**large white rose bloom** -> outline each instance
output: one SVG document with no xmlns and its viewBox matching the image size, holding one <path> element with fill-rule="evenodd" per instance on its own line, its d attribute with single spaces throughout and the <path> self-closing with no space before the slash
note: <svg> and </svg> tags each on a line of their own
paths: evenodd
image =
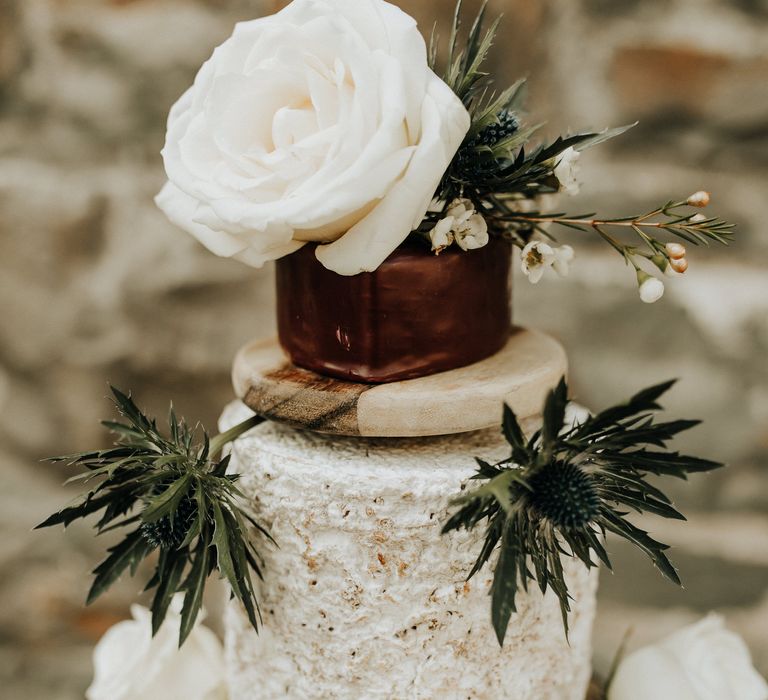
<svg viewBox="0 0 768 700">
<path fill-rule="evenodd" d="M 234 257 L 255 267 L 290 253 L 310 241 L 322 242 L 316 255 L 326 267 L 345 276 L 376 269 L 422 220 L 440 180 L 470 127 L 470 115 L 450 88 L 428 68 L 425 42 L 412 18 L 384 0 L 296 0 L 278 14 L 238 24 L 233 34 L 202 67 L 193 85 L 171 110 L 163 157 L 169 181 L 155 201 L 171 220 L 220 256 Z"/>
<path fill-rule="evenodd" d="M 713 614 L 699 622 L 676 632 L 656 644 L 636 651 L 621 662 L 608 693 L 608 700 L 768 700 L 768 685 L 753 667 L 746 644 L 740 637 L 726 628 L 720 616 Z"/>
<path fill-rule="evenodd" d="M 212 631 L 198 623 L 180 649 L 178 645 L 182 596 L 176 595 L 165 620 L 154 639 L 151 633 L 151 612 L 143 607 L 135 604 L 131 609 L 133 619 L 121 622 L 109 629 L 98 643 L 94 652 L 94 680 L 86 692 L 86 700 L 226 700 L 227 696 L 224 675 L 224 656 L 221 644 Z"/>
</svg>

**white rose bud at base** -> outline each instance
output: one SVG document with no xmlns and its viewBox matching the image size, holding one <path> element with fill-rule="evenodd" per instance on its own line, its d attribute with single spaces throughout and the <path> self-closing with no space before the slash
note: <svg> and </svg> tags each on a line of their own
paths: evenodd
<svg viewBox="0 0 768 700">
<path fill-rule="evenodd" d="M 621 662 L 608 692 L 608 700 L 768 700 L 768 685 L 752 666 L 749 652 L 743 640 L 734 633 L 727 630 L 721 617 L 711 615 L 698 623 L 680 630 L 658 643 L 633 653 Z"/>
<path fill-rule="evenodd" d="M 156 635 L 152 638 L 151 612 L 138 604 L 131 607 L 133 619 L 119 623 L 108 630 L 96 646 L 94 653 L 95 678 L 86 692 L 86 700 L 227 700 L 227 694 L 224 676 L 224 656 L 221 644 L 213 632 L 198 623 L 180 649 L 178 645 L 182 599 L 178 594 L 173 600 L 165 621 Z"/>
<path fill-rule="evenodd" d="M 233 34 L 202 67 L 193 85 L 171 110 L 163 156 L 169 181 L 155 201 L 173 222 L 190 233 L 214 253 L 257 266 L 297 250 L 307 242 L 320 242 L 316 257 L 329 269 L 346 276 L 373 270 L 421 223 L 440 181 L 469 128 L 471 119 L 460 99 L 428 67 L 426 46 L 413 18 L 384 0 L 296 0 L 276 15 L 238 24 Z"/>
</svg>

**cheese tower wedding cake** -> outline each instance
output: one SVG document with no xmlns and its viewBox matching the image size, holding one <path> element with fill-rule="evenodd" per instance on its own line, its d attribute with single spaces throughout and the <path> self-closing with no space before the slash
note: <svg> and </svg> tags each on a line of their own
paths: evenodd
<svg viewBox="0 0 768 700">
<path fill-rule="evenodd" d="M 227 683 L 231 700 L 418 699 L 463 700 L 583 700 L 589 691 L 598 566 L 611 567 L 609 539 L 619 536 L 632 543 L 672 582 L 681 581 L 665 553 L 668 547 L 631 522 L 636 513 L 683 518 L 651 478 L 709 471 L 722 465 L 669 450 L 667 443 L 695 421 L 656 422 L 659 400 L 673 382 L 661 383 L 593 416 L 569 403 L 566 354 L 555 339 L 512 324 L 512 268 L 534 285 L 551 274 L 566 276 L 575 251 L 555 238 L 562 233 L 599 238 L 633 273 L 642 301 L 653 304 L 664 294 L 663 273 L 680 276 L 689 267 L 684 243 L 729 242 L 732 225 L 697 212 L 711 201 L 704 190 L 639 215 L 618 218 L 550 213 L 554 199 L 579 192 L 575 166 L 581 151 L 625 132 L 628 127 L 544 139 L 522 110 L 523 81 L 497 91 L 483 65 L 499 27 L 482 10 L 464 27 L 460 2 L 447 41 L 434 32 L 428 46 L 411 16 L 384 0 L 295 0 L 277 14 L 238 24 L 171 110 L 163 158 L 168 180 L 155 201 L 171 220 L 215 253 L 257 267 L 276 260 L 277 335 L 248 342 L 234 359 L 235 402 L 224 411 L 218 436 L 204 436 L 170 411 L 167 431 L 142 413 L 129 394 L 112 389 L 122 421 L 105 423 L 117 436 L 115 447 L 60 459 L 85 468 L 86 495 L 42 524 L 65 525 L 103 510 L 96 531 L 123 529 L 124 536 L 96 569 L 89 602 L 102 594 L 126 571 L 136 574 L 151 562 L 151 636 L 174 619 L 182 646 L 196 628 L 208 579 L 219 574 L 232 592 L 225 619 Z M 109 673 L 100 672 L 95 687 L 110 687 Z"/>
<path fill-rule="evenodd" d="M 569 433 L 575 442 L 555 444 L 564 422 L 566 358 L 558 343 L 540 333 L 511 326 L 511 266 L 514 248 L 520 249 L 522 272 L 535 284 L 550 270 L 564 276 L 575 252 L 548 233 L 550 223 L 596 232 L 631 262 L 633 247 L 615 242 L 595 221 L 541 213 L 548 197 L 578 191 L 574 167 L 580 151 L 619 134 L 625 129 L 570 135 L 532 149 L 521 109 L 522 82 L 495 93 L 481 67 L 498 27 L 483 28 L 486 10 L 462 33 L 459 6 L 444 53 L 435 35 L 428 48 L 412 17 L 383 0 L 296 0 L 274 16 L 243 23 L 202 68 L 193 86 L 172 110 L 164 156 L 169 181 L 156 201 L 169 217 L 215 252 L 257 266 L 276 259 L 278 339 L 250 343 L 237 356 L 232 377 L 239 400 L 221 418 L 227 432 L 253 414 L 270 420 L 234 444 L 230 468 L 253 509 L 278 546 L 261 549 L 264 577 L 255 589 L 262 613 L 259 626 L 235 598 L 226 617 L 228 682 L 233 700 L 272 698 L 394 698 L 583 700 L 589 683 L 597 562 L 609 561 L 601 543 L 607 528 L 634 537 L 618 511 L 603 514 L 598 487 L 571 459 L 577 438 L 599 440 L 603 434 Z M 628 229 L 652 242 L 656 272 L 686 266 L 683 246 L 668 248 L 641 231 L 644 218 Z M 664 291 L 658 277 L 633 262 L 642 299 L 653 303 Z M 659 210 L 682 234 L 699 222 L 676 211 L 688 201 Z M 515 471 L 527 460 L 534 466 L 530 481 Z M 659 563 L 663 554 L 652 540 L 643 544 Z M 641 484 L 631 484 L 626 497 L 644 497 Z"/>
<path fill-rule="evenodd" d="M 584 700 L 591 675 L 591 631 L 595 612 L 596 574 L 574 560 L 567 564 L 567 584 L 572 596 L 569 639 L 565 636 L 557 598 L 534 589 L 521 594 L 502 648 L 496 640 L 488 608 L 493 575 L 486 571 L 467 581 L 481 543 L 480 533 L 440 534 L 450 502 L 474 473 L 474 454 L 496 461 L 508 457 L 509 447 L 498 428 L 503 400 L 521 407 L 525 427 L 532 431 L 541 425 L 538 413 L 545 394 L 564 372 L 564 354 L 555 342 L 540 334 L 517 330 L 499 356 L 462 369 L 363 390 L 356 402 L 348 397 L 361 389 L 343 381 L 324 381 L 289 364 L 270 343 L 258 343 L 243 350 L 234 369 L 237 391 L 254 410 L 279 416 L 281 422 L 269 422 L 240 439 L 233 448 L 232 468 L 241 474 L 241 487 L 280 546 L 265 552 L 265 569 L 271 573 L 258 587 L 264 624 L 257 635 L 239 605 L 233 602 L 226 617 L 227 676 L 232 699 L 289 698 L 403 698 Z M 222 429 L 230 428 L 250 414 L 246 405 L 234 404 L 223 414 Z M 398 413 L 382 423 L 366 419 L 366 410 Z M 463 427 L 473 431 L 432 437 L 397 437 L 406 434 L 456 431 Z M 328 420 L 325 410 L 344 405 L 348 417 Z M 359 425 L 369 434 L 381 426 L 382 437 L 360 437 Z M 377 395 L 378 409 L 364 400 Z M 446 413 L 441 402 L 451 403 L 452 412 Z M 433 414 L 445 419 L 444 430 Z M 316 409 L 328 391 L 322 411 Z"/>
</svg>

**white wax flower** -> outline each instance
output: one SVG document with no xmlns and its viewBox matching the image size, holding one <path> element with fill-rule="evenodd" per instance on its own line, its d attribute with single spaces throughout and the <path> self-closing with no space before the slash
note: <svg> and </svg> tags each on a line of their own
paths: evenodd
<svg viewBox="0 0 768 700">
<path fill-rule="evenodd" d="M 560 183 L 562 191 L 569 195 L 577 195 L 580 191 L 580 184 L 578 178 L 579 169 L 578 161 L 581 153 L 572 147 L 569 147 L 558 156 L 558 162 L 554 170 L 554 174 Z"/>
<path fill-rule="evenodd" d="M 464 251 L 468 250 L 482 248 L 489 242 L 487 223 L 483 216 L 476 211 L 471 201 L 467 199 L 457 199 L 452 203 L 447 212 L 448 217 L 453 219 L 452 229 L 457 243 Z"/>
<path fill-rule="evenodd" d="M 575 255 L 573 248 L 567 245 L 553 248 L 550 244 L 537 240 L 528 243 L 521 252 L 521 269 L 533 285 L 539 282 L 547 269 L 551 267 L 562 277 L 568 275 L 570 262 L 574 259 Z"/>
<path fill-rule="evenodd" d="M 452 232 L 453 221 L 452 217 L 447 217 L 438 221 L 436 225 L 430 233 L 430 238 L 432 245 L 432 251 L 438 253 L 451 245 L 454 241 L 454 236 Z"/>
<path fill-rule="evenodd" d="M 194 83 L 171 110 L 163 157 L 169 181 L 155 200 L 168 217 L 218 255 L 236 258 L 255 267 L 290 253 L 311 241 L 328 244 L 318 247 L 317 256 L 326 267 L 345 276 L 375 269 L 421 222 L 440 181 L 469 128 L 470 115 L 453 91 L 428 68 L 426 46 L 413 18 L 384 0 L 296 0 L 278 14 L 238 24 L 233 34 L 202 67 Z"/>
<path fill-rule="evenodd" d="M 553 268 L 559 276 L 564 277 L 568 275 L 571 263 L 575 257 L 575 253 L 572 247 L 568 245 L 564 245 L 554 249 L 555 258 L 553 262 Z"/>
<path fill-rule="evenodd" d="M 452 202 L 446 212 L 446 216 L 439 221 L 430 233 L 433 251 L 439 252 L 455 241 L 464 251 L 482 248 L 489 243 L 488 227 L 485 218 L 475 210 L 471 201 L 467 199 L 457 199 Z"/>
<path fill-rule="evenodd" d="M 479 249 L 487 245 L 490 239 L 488 232 L 487 223 L 481 215 L 477 214 L 469 219 L 464 227 L 458 230 L 455 234 L 457 244 L 465 251 Z"/>
<path fill-rule="evenodd" d="M 521 268 L 524 273 L 532 284 L 537 284 L 543 276 L 546 269 L 554 263 L 555 257 L 553 248 L 548 244 L 542 241 L 530 241 L 523 249 L 521 255 Z"/>
<path fill-rule="evenodd" d="M 641 283 L 639 287 L 640 298 L 644 303 L 651 304 L 657 302 L 663 297 L 665 290 L 664 285 L 662 281 L 652 276 L 647 275 Z"/>
<path fill-rule="evenodd" d="M 224 662 L 222 645 L 212 631 L 198 623 L 180 649 L 178 645 L 182 597 L 178 594 L 173 600 L 165 621 L 155 637 L 151 637 L 151 612 L 138 604 L 131 607 L 133 619 L 118 623 L 107 631 L 94 650 L 94 680 L 86 692 L 86 700 L 211 700 L 227 700 L 227 694 L 224 676 Z"/>
<path fill-rule="evenodd" d="M 741 638 L 726 628 L 720 616 L 712 614 L 699 622 L 680 630 L 656 644 L 634 652 L 621 662 L 608 693 L 608 700 L 768 700 L 768 685 L 752 666 L 749 651 Z"/>
</svg>

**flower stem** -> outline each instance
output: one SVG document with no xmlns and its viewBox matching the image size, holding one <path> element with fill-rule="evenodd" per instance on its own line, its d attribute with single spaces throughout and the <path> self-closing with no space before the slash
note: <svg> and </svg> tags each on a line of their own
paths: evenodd
<svg viewBox="0 0 768 700">
<path fill-rule="evenodd" d="M 602 230 L 599 223 L 593 223 L 592 228 L 612 247 L 624 257 L 627 258 L 627 247 L 619 243 L 611 236 Z"/>
<path fill-rule="evenodd" d="M 677 224 L 672 224 L 665 222 L 646 222 L 644 216 L 637 219 L 624 221 L 605 219 L 586 219 L 562 217 L 549 217 L 529 216 L 522 214 L 518 216 L 513 215 L 505 217 L 504 221 L 511 221 L 572 224 L 592 227 L 601 226 L 609 226 L 633 228 L 643 227 L 660 228 L 677 228 L 684 229 L 695 227 Z"/>
<path fill-rule="evenodd" d="M 226 445 L 235 440 L 243 434 L 253 428 L 265 421 L 266 419 L 257 415 L 253 416 L 211 439 L 209 453 L 212 456 L 220 452 Z"/>
</svg>

